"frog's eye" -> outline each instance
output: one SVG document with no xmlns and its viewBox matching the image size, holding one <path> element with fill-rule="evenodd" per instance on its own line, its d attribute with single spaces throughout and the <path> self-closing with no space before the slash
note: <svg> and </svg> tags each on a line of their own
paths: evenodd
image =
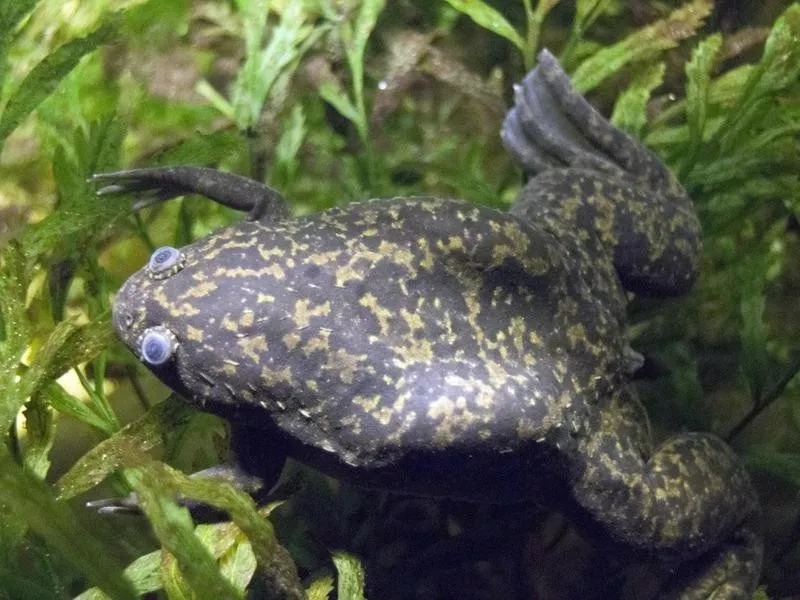
<svg viewBox="0 0 800 600">
<path fill-rule="evenodd" d="M 154 279 L 162 279 L 170 276 L 176 273 L 182 269 L 185 263 L 185 257 L 181 251 L 173 247 L 165 246 L 159 248 L 154 251 L 149 260 L 147 267 L 147 271 L 149 276 Z"/>
<path fill-rule="evenodd" d="M 140 345 L 140 353 L 142 361 L 151 366 L 159 366 L 164 364 L 172 357 L 178 344 L 176 339 L 173 333 L 164 327 L 153 327 L 146 330 L 141 338 Z"/>
</svg>

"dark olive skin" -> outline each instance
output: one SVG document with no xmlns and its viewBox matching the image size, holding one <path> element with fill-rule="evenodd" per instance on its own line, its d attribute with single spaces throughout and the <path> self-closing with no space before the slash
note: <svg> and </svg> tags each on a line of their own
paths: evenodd
<svg viewBox="0 0 800 600">
<path fill-rule="evenodd" d="M 689 597 L 749 598 L 759 578 L 762 549 L 759 506 L 749 478 L 732 450 L 711 434 L 681 434 L 653 449 L 646 415 L 627 380 L 636 363 L 626 341 L 626 291 L 662 297 L 683 293 L 694 283 L 701 251 L 699 223 L 687 194 L 655 155 L 611 125 L 578 94 L 553 56 L 543 51 L 538 66 L 522 82 L 501 131 L 506 146 L 532 177 L 508 212 L 434 197 L 394 198 L 350 205 L 292 219 L 276 192 L 238 176 L 192 167 L 138 170 L 97 176 L 112 185 L 99 192 L 150 191 L 162 199 L 193 191 L 250 213 L 250 217 L 179 250 L 161 250 L 118 291 L 113 318 L 120 337 L 162 380 L 188 400 L 248 431 L 247 448 L 280 442 L 293 457 L 355 484 L 428 496 L 495 502 L 536 501 L 561 510 L 635 554 L 679 562 L 702 556 L 698 566 L 676 577 L 671 595 Z M 249 460 L 248 471 L 258 471 L 258 460 Z"/>
</svg>

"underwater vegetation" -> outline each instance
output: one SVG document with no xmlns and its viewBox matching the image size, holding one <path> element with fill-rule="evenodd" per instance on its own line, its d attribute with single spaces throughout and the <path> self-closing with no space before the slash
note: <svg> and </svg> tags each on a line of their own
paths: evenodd
<svg viewBox="0 0 800 600">
<path fill-rule="evenodd" d="M 376 0 L 79 2 L 5 0 L 0 5 L 0 410 L 4 443 L 0 449 L 0 598 L 132 598 L 151 592 L 167 597 L 368 597 L 371 573 L 419 575 L 418 582 L 396 577 L 399 597 L 448 597 L 421 566 L 436 565 L 453 580 L 483 573 L 475 597 L 587 597 L 586 586 L 596 594 L 647 597 L 649 566 L 635 570 L 603 558 L 560 517 L 529 506 L 485 507 L 454 502 L 432 503 L 355 489 L 292 461 L 262 507 L 232 485 L 185 476 L 219 462 L 228 444 L 225 422 L 186 405 L 144 369 L 113 333 L 111 311 L 115 291 L 160 246 L 182 247 L 242 218 L 242 214 L 194 196 L 134 209 L 132 199 L 97 197 L 92 174 L 126 168 L 194 164 L 240 173 L 279 190 L 298 217 L 369 198 L 428 194 L 506 210 L 525 182 L 520 169 L 500 144 L 499 129 L 513 98 L 512 85 L 534 66 L 539 49 L 550 48 L 591 104 L 662 158 L 691 196 L 702 223 L 704 254 L 698 282 L 689 294 L 665 301 L 632 296 L 629 311 L 631 346 L 646 358 L 635 379 L 657 441 L 681 431 L 713 432 L 731 445 L 748 468 L 765 514 L 765 558 L 757 598 L 800 595 L 800 313 L 797 309 L 800 289 L 800 5 L 789 2 L 664 1 L 568 0 L 389 2 Z M 133 490 L 141 516 L 99 515 L 85 506 L 88 499 L 124 497 Z M 197 525 L 179 498 L 189 498 L 222 510 L 226 521 Z M 418 561 L 404 571 L 392 571 L 397 561 L 416 553 Z"/>
</svg>

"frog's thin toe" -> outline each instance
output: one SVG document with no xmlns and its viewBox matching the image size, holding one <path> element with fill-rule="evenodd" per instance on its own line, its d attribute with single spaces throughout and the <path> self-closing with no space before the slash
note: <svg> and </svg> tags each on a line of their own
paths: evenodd
<svg viewBox="0 0 800 600">
<path fill-rule="evenodd" d="M 92 509 L 97 510 L 98 514 L 141 514 L 141 509 L 138 502 L 138 499 L 135 494 L 131 494 L 123 498 L 107 498 L 87 502 L 86 507 Z"/>
<path fill-rule="evenodd" d="M 523 167 L 527 173 L 534 174 L 553 168 L 554 164 L 536 144 L 531 142 L 523 128 L 521 115 L 517 108 L 513 108 L 506 116 L 501 131 L 501 137 L 505 147 Z"/>
</svg>

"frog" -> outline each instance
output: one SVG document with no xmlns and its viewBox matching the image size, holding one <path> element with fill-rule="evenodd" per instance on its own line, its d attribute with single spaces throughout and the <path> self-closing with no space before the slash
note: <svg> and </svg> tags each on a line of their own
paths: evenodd
<svg viewBox="0 0 800 600">
<path fill-rule="evenodd" d="M 294 218 L 280 192 L 236 174 L 195 166 L 154 167 L 94 175 L 100 196 L 140 194 L 137 206 L 195 193 L 247 214 L 246 218 L 181 248 L 163 247 L 116 292 L 112 319 L 118 336 L 159 379 L 193 405 L 229 420 L 245 473 L 258 476 L 269 452 L 283 453 L 333 477 L 358 486 L 421 496 L 497 504 L 531 502 L 559 510 L 590 535 L 619 552 L 675 566 L 665 597 L 749 598 L 758 582 L 763 551 L 759 502 L 746 470 L 731 448 L 711 433 L 678 433 L 655 446 L 631 376 L 641 362 L 627 338 L 627 306 L 631 295 L 667 297 L 688 293 L 697 278 L 702 252 L 700 220 L 687 193 L 658 156 L 610 122 L 580 94 L 553 54 L 543 49 L 534 68 L 514 88 L 514 101 L 500 129 L 503 145 L 525 172 L 527 181 L 507 211 L 458 199 L 419 195 L 350 203 Z"/>
</svg>

